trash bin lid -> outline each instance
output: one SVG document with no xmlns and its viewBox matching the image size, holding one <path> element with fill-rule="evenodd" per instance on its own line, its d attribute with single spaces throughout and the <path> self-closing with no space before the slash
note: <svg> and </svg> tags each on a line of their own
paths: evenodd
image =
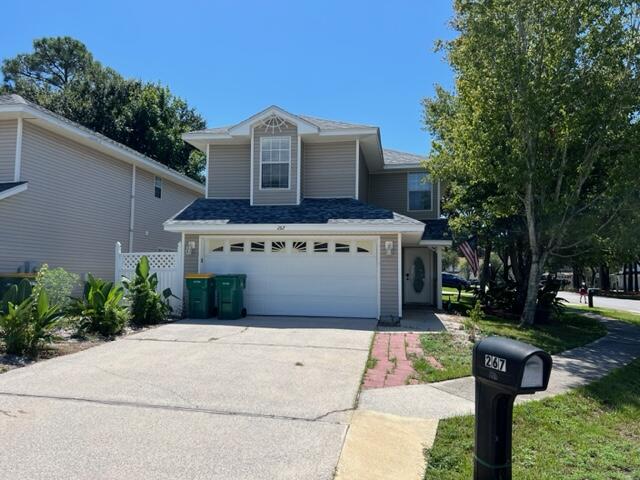
<svg viewBox="0 0 640 480">
<path fill-rule="evenodd" d="M 213 273 L 188 273 L 186 274 L 185 275 L 185 279 L 204 279 L 216 277 Z"/>
</svg>

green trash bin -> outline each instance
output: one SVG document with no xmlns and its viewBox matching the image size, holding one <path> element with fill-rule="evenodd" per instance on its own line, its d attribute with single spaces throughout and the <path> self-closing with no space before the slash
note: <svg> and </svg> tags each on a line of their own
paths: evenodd
<svg viewBox="0 0 640 480">
<path fill-rule="evenodd" d="M 209 318 L 215 315 L 215 286 L 214 275 L 210 273 L 201 274 L 195 273 L 185 274 L 186 285 L 188 292 L 188 316 L 192 318 Z"/>
<path fill-rule="evenodd" d="M 246 285 L 246 274 L 228 274 L 226 275 L 217 275 L 215 278 L 217 299 L 218 315 L 218 319 L 237 319 L 246 316 L 246 310 L 244 304 L 243 292 Z"/>
</svg>

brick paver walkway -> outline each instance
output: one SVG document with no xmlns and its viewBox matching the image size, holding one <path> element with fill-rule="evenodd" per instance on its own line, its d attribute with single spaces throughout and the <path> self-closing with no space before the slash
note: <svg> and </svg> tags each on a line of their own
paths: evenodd
<svg viewBox="0 0 640 480">
<path fill-rule="evenodd" d="M 376 365 L 366 371 L 363 388 L 367 389 L 398 386 L 415 383 L 412 377 L 415 372 L 412 366 L 411 356 L 419 356 L 423 354 L 418 333 L 396 332 L 381 332 L 376 334 L 371 354 L 377 361 Z"/>
</svg>

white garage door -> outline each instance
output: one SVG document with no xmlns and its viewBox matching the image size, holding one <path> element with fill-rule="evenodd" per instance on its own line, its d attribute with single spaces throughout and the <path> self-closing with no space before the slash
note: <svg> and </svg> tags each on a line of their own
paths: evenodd
<svg viewBox="0 0 640 480">
<path fill-rule="evenodd" d="M 351 317 L 378 317 L 378 294 L 376 240 L 372 238 L 331 239 L 327 238 L 238 238 L 202 237 L 203 261 L 201 271 L 219 274 L 244 273 L 248 276 L 245 292 L 245 305 L 250 315 L 283 315 Z"/>
</svg>

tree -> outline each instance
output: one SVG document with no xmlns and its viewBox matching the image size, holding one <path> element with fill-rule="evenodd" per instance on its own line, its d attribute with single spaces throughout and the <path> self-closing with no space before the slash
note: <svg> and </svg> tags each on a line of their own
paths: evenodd
<svg viewBox="0 0 640 480">
<path fill-rule="evenodd" d="M 491 218 L 503 218 L 511 213 L 524 219 L 529 260 L 525 303 L 521 319 L 522 324 L 534 324 L 539 281 L 550 257 L 568 258 L 581 246 L 608 228 L 620 214 L 638 183 L 637 147 L 639 136 L 638 117 L 640 113 L 640 36 L 638 30 L 638 3 L 630 0 L 456 0 L 453 25 L 459 34 L 455 39 L 441 44 L 456 75 L 455 93 L 438 88 L 435 97 L 425 101 L 426 123 L 434 138 L 430 168 L 434 175 L 460 189 L 470 188 L 480 183 L 494 188 L 487 209 Z"/>
<path fill-rule="evenodd" d="M 4 81 L 2 91 L 9 93 L 16 93 L 50 110 L 136 150 L 198 180 L 203 182 L 204 155 L 183 141 L 180 134 L 206 127 L 203 118 L 183 100 L 174 96 L 166 86 L 123 77 L 113 69 L 103 66 L 95 60 L 84 44 L 70 37 L 39 38 L 33 42 L 34 52 L 19 54 L 14 58 L 4 60 L 2 67 Z"/>
</svg>

